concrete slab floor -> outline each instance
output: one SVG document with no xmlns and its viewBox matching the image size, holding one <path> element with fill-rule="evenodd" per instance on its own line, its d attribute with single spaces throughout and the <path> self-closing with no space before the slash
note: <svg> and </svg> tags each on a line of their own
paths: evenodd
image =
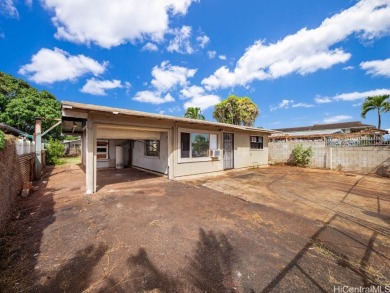
<svg viewBox="0 0 390 293">
<path fill-rule="evenodd" d="M 0 241 L 1 257 L 0 287 L 5 292 L 118 292 L 159 292 L 310 292 L 333 292 L 333 286 L 390 285 L 390 180 L 386 178 L 289 167 L 272 167 L 231 172 L 211 178 L 206 177 L 177 182 L 132 169 L 98 171 L 99 192 L 91 196 L 84 196 L 84 172 L 76 166 L 50 168 L 39 184 L 40 189 L 26 199 L 19 199 L 16 213 Z"/>
</svg>

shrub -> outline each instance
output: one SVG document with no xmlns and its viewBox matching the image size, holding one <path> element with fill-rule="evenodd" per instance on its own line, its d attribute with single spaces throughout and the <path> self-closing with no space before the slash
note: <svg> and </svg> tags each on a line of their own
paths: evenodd
<svg viewBox="0 0 390 293">
<path fill-rule="evenodd" d="M 55 140 L 51 138 L 50 138 L 48 143 L 46 145 L 46 153 L 47 163 L 51 165 L 57 165 L 65 163 L 63 159 L 60 159 L 64 156 L 64 152 L 65 148 L 61 141 Z"/>
<path fill-rule="evenodd" d="M 6 140 L 5 137 L 4 132 L 0 130 L 0 150 L 5 148 L 6 144 Z"/>
<path fill-rule="evenodd" d="M 313 154 L 313 151 L 311 147 L 306 148 L 308 149 L 303 148 L 303 145 L 301 144 L 295 146 L 292 152 L 293 161 L 294 165 L 301 167 L 304 167 L 310 164 L 311 158 Z"/>
</svg>

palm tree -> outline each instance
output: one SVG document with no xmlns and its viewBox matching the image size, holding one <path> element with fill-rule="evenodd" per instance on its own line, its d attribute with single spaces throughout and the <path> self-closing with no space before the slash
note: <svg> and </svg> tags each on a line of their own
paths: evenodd
<svg viewBox="0 0 390 293">
<path fill-rule="evenodd" d="M 372 110 L 377 110 L 378 116 L 378 129 L 380 129 L 381 125 L 381 113 L 383 112 L 387 112 L 390 110 L 390 106 L 389 99 L 390 95 L 386 95 L 381 95 L 369 97 L 368 96 L 362 106 L 361 117 L 365 118 L 367 113 Z"/>
<path fill-rule="evenodd" d="M 186 118 L 188 118 L 200 120 L 205 120 L 205 118 L 201 113 L 201 109 L 198 107 L 188 107 L 184 116 Z"/>
</svg>

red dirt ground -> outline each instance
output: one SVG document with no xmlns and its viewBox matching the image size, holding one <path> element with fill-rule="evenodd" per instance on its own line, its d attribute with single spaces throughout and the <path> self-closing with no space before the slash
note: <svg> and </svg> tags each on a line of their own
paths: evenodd
<svg viewBox="0 0 390 293">
<path fill-rule="evenodd" d="M 183 182 L 173 181 L 131 169 L 98 171 L 98 193 L 91 196 L 84 196 L 84 171 L 77 166 L 66 166 L 46 170 L 47 174 L 38 184 L 40 189 L 26 199 L 19 199 L 16 213 L 0 243 L 0 287 L 3 292 L 275 292 L 319 291 L 333 293 L 333 286 L 351 286 L 390 285 L 390 180 L 386 178 L 288 167 L 275 167 L 229 172 L 221 176 L 191 178 Z"/>
</svg>

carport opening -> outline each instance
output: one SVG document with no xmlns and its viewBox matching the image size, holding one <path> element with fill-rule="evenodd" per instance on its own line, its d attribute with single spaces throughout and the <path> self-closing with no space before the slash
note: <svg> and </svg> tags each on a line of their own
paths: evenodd
<svg viewBox="0 0 390 293">
<path fill-rule="evenodd" d="M 99 190 L 105 186 L 111 184 L 115 184 L 152 178 L 158 176 L 168 176 L 168 134 L 165 132 L 161 132 L 160 139 L 113 139 L 97 138 L 96 143 L 97 190 Z"/>
</svg>

